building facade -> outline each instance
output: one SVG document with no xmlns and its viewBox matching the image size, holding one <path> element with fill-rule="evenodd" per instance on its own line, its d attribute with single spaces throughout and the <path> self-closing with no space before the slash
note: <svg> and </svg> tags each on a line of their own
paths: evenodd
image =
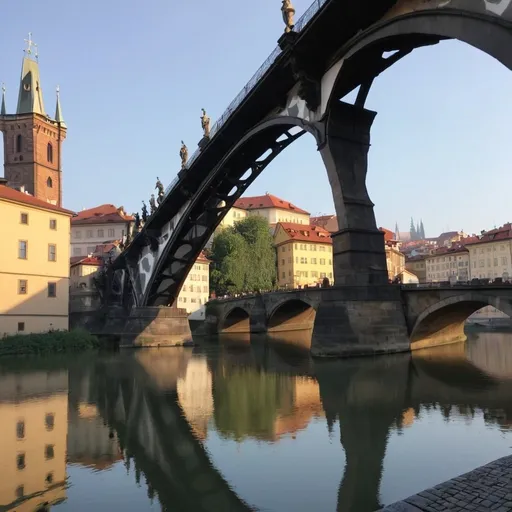
<svg viewBox="0 0 512 512">
<path fill-rule="evenodd" d="M 457 245 L 450 247 L 441 247 L 426 257 L 426 278 L 427 282 L 445 282 L 453 280 L 466 282 L 470 279 L 469 252 L 465 246 L 461 245 Z"/>
<path fill-rule="evenodd" d="M 202 252 L 192 267 L 186 279 L 178 296 L 177 305 L 180 308 L 186 309 L 188 313 L 193 313 L 204 305 L 209 300 L 209 270 L 210 262 Z"/>
<path fill-rule="evenodd" d="M 134 217 L 125 213 L 123 207 L 117 207 L 111 204 L 104 204 L 100 206 L 80 211 L 71 221 L 71 256 L 76 257 L 93 255 L 100 250 L 100 246 L 110 245 L 125 241 L 127 234 L 132 235 L 134 224 Z"/>
<path fill-rule="evenodd" d="M 53 329 L 68 330 L 69 276 L 69 245 L 70 219 L 73 213 L 6 186 L 4 179 L 0 184 L 0 213 L 3 225 L 3 249 L 0 253 L 0 317 L 0 335 L 22 333 L 41 332 Z"/>
<path fill-rule="evenodd" d="M 405 265 L 406 270 L 417 276 L 419 283 L 427 283 L 426 260 L 426 255 L 419 255 L 417 256 L 411 256 L 406 258 Z"/>
<path fill-rule="evenodd" d="M 278 286 L 282 288 L 294 288 L 306 286 L 315 286 L 322 284 L 323 278 L 328 278 L 333 285 L 333 261 L 332 242 L 329 232 L 318 226 L 288 223 L 277 223 L 274 238 L 274 244 L 276 248 L 277 264 Z"/>
<path fill-rule="evenodd" d="M 249 215 L 258 215 L 266 218 L 270 226 L 273 227 L 280 222 L 310 225 L 310 214 L 307 212 L 287 201 L 267 193 L 262 196 L 242 197 L 235 202 L 234 207 L 239 210 L 244 210 Z"/>
<path fill-rule="evenodd" d="M 324 216 L 311 217 L 310 221 L 312 225 L 315 225 L 323 228 L 332 233 L 339 231 L 338 221 L 336 215 L 322 215 Z"/>
<path fill-rule="evenodd" d="M 471 278 L 486 279 L 492 279 L 501 278 L 508 281 L 512 275 L 512 224 L 505 224 L 504 226 L 484 233 L 479 237 L 475 237 L 469 242 L 466 245 L 469 251 L 471 270 L 470 274 Z"/>
<path fill-rule="evenodd" d="M 50 117 L 45 110 L 38 61 L 32 57 L 31 41 L 23 59 L 16 114 L 7 114 L 5 90 L 2 91 L 2 99 L 0 109 L 0 130 L 3 134 L 4 150 L 4 175 L 10 187 L 18 189 L 22 188 L 38 199 L 58 206 L 62 205 L 62 164 L 61 159 L 63 142 L 66 138 L 67 128 L 63 120 L 58 91 L 54 118 Z"/>
<path fill-rule="evenodd" d="M 94 290 L 93 279 L 95 277 L 96 273 L 103 265 L 103 260 L 96 257 L 72 257 L 70 267 L 70 293 L 76 290 Z"/>
<path fill-rule="evenodd" d="M 224 228 L 230 226 L 234 226 L 235 223 L 240 221 L 247 217 L 247 211 L 241 208 L 234 206 L 227 212 L 226 216 L 222 220 L 219 226 L 220 228 Z"/>
</svg>

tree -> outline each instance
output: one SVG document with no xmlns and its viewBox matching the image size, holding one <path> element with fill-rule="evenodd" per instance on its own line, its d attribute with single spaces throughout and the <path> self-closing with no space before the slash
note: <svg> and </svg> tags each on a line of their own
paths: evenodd
<svg viewBox="0 0 512 512">
<path fill-rule="evenodd" d="M 410 231 L 411 240 L 416 240 L 417 238 L 417 234 L 416 229 L 413 218 L 411 216 Z"/>
<path fill-rule="evenodd" d="M 217 295 L 223 295 L 227 293 L 235 293 L 255 291 L 263 289 L 270 289 L 275 285 L 276 277 L 276 271 L 275 250 L 273 246 L 273 241 L 268 222 L 263 217 L 250 216 L 223 230 L 215 236 L 212 246 L 210 256 L 212 260 L 211 271 L 211 279 L 212 287 Z"/>
</svg>

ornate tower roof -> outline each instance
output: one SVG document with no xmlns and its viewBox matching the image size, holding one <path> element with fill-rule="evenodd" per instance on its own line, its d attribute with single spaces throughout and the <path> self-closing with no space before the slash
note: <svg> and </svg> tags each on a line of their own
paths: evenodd
<svg viewBox="0 0 512 512">
<path fill-rule="evenodd" d="M 0 114 L 1 116 L 5 116 L 6 114 L 5 95 L 5 93 L 6 89 L 4 84 L 2 84 L 2 96 L 0 110 Z"/>
<path fill-rule="evenodd" d="M 22 114 L 35 113 L 45 115 L 42 90 L 40 80 L 39 68 L 37 60 L 38 56 L 37 50 L 37 46 L 32 40 L 30 32 L 27 40 L 25 40 L 27 47 L 23 60 L 18 99 L 17 114 Z"/>
<path fill-rule="evenodd" d="M 56 102 L 55 121 L 58 123 L 64 128 L 66 128 L 66 125 L 63 117 L 62 112 L 60 101 L 60 88 L 61 87 L 57 86 L 56 93 Z"/>
</svg>

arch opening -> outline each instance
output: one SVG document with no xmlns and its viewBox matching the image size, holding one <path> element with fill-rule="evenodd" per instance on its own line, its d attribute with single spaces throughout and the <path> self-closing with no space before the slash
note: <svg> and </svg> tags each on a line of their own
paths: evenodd
<svg viewBox="0 0 512 512">
<path fill-rule="evenodd" d="M 285 302 L 274 310 L 271 315 L 268 322 L 268 333 L 305 330 L 312 330 L 314 326 L 316 311 L 311 305 L 299 299 L 294 299 Z"/>
<path fill-rule="evenodd" d="M 248 312 L 244 309 L 240 307 L 235 307 L 225 317 L 221 327 L 219 330 L 219 334 L 232 333 L 250 333 L 250 316 Z"/>
</svg>

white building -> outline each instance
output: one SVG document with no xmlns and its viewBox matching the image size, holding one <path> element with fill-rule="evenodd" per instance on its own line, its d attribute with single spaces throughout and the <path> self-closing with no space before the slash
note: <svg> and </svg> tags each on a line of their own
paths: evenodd
<svg viewBox="0 0 512 512">
<path fill-rule="evenodd" d="M 188 275 L 178 296 L 178 300 L 177 307 L 186 309 L 189 314 L 194 312 L 203 306 L 209 299 L 209 268 L 210 262 L 202 252 L 192 267 Z"/>
<path fill-rule="evenodd" d="M 436 250 L 426 257 L 426 282 L 445 282 L 455 278 L 458 281 L 466 282 L 470 279 L 469 266 L 469 252 L 467 248 L 461 245 L 449 247 L 442 247 Z"/>
</svg>

